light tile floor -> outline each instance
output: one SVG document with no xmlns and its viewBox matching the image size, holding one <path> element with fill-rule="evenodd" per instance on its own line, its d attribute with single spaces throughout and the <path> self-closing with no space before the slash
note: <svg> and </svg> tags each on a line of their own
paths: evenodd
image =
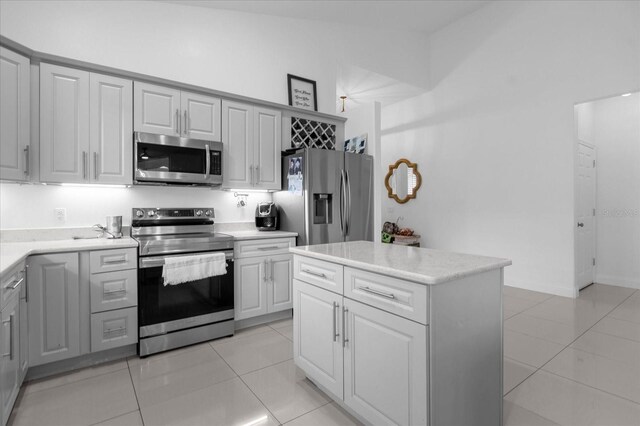
<svg viewBox="0 0 640 426">
<path fill-rule="evenodd" d="M 9 422 L 13 425 L 250 425 L 355 425 L 360 424 L 314 386 L 292 362 L 292 320 L 285 320 L 240 331 L 235 336 L 176 350 L 142 359 L 136 357 L 24 384 Z M 610 286 L 594 285 L 584 290 L 576 300 L 508 287 L 504 291 L 505 328 L 504 345 L 504 424 L 528 426 L 543 425 L 640 425 L 640 291 Z"/>
</svg>

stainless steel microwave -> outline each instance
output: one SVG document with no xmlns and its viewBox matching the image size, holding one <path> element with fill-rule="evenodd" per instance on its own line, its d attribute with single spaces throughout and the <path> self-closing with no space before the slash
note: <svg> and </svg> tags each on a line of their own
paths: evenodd
<svg viewBox="0 0 640 426">
<path fill-rule="evenodd" d="M 222 157 L 223 143 L 217 142 L 139 132 L 134 132 L 134 182 L 138 184 L 197 185 L 207 185 L 212 186 L 221 185 L 223 180 L 223 170 Z"/>
</svg>

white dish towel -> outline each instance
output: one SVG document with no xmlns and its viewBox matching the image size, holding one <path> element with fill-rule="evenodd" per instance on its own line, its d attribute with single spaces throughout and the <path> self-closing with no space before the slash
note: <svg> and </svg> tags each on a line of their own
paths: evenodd
<svg viewBox="0 0 640 426">
<path fill-rule="evenodd" d="M 226 274 L 226 257 L 224 253 L 213 253 L 207 254 L 172 257 L 166 258 L 162 274 L 164 282 L 164 286 L 171 285 L 175 285 L 220 275 Z"/>
</svg>

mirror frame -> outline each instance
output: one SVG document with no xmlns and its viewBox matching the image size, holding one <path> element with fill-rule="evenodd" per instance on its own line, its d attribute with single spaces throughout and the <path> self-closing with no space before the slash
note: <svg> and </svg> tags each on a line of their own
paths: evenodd
<svg viewBox="0 0 640 426">
<path fill-rule="evenodd" d="M 410 200 L 416 198 L 418 189 L 421 187 L 422 179 L 421 175 L 418 170 L 418 165 L 407 160 L 409 159 L 401 158 L 392 165 L 389 165 L 389 170 L 385 177 L 385 186 L 388 193 L 388 197 L 394 199 L 397 203 L 402 204 L 406 203 Z M 394 194 L 390 184 L 390 180 L 393 175 L 394 170 L 398 168 L 400 164 L 406 164 L 408 168 L 411 168 L 416 177 L 416 185 L 413 189 L 413 193 L 403 198 L 399 198 L 396 194 Z"/>
</svg>

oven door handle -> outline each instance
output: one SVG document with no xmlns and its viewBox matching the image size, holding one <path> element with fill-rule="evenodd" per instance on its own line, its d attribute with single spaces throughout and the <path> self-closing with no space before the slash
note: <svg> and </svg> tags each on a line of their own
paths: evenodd
<svg viewBox="0 0 640 426">
<path fill-rule="evenodd" d="M 206 144 L 205 147 L 206 158 L 205 161 L 205 174 L 204 179 L 208 179 L 210 172 L 211 165 L 210 162 L 210 148 L 208 144 Z"/>
<path fill-rule="evenodd" d="M 139 268 L 143 269 L 163 266 L 165 263 L 165 259 L 170 258 L 185 256 L 187 255 L 177 255 L 173 256 L 162 256 L 144 257 L 139 259 Z M 225 253 L 226 260 L 233 260 L 233 250 L 228 250 L 222 252 Z M 192 254 L 186 254 L 189 255 L 194 255 Z"/>
</svg>

